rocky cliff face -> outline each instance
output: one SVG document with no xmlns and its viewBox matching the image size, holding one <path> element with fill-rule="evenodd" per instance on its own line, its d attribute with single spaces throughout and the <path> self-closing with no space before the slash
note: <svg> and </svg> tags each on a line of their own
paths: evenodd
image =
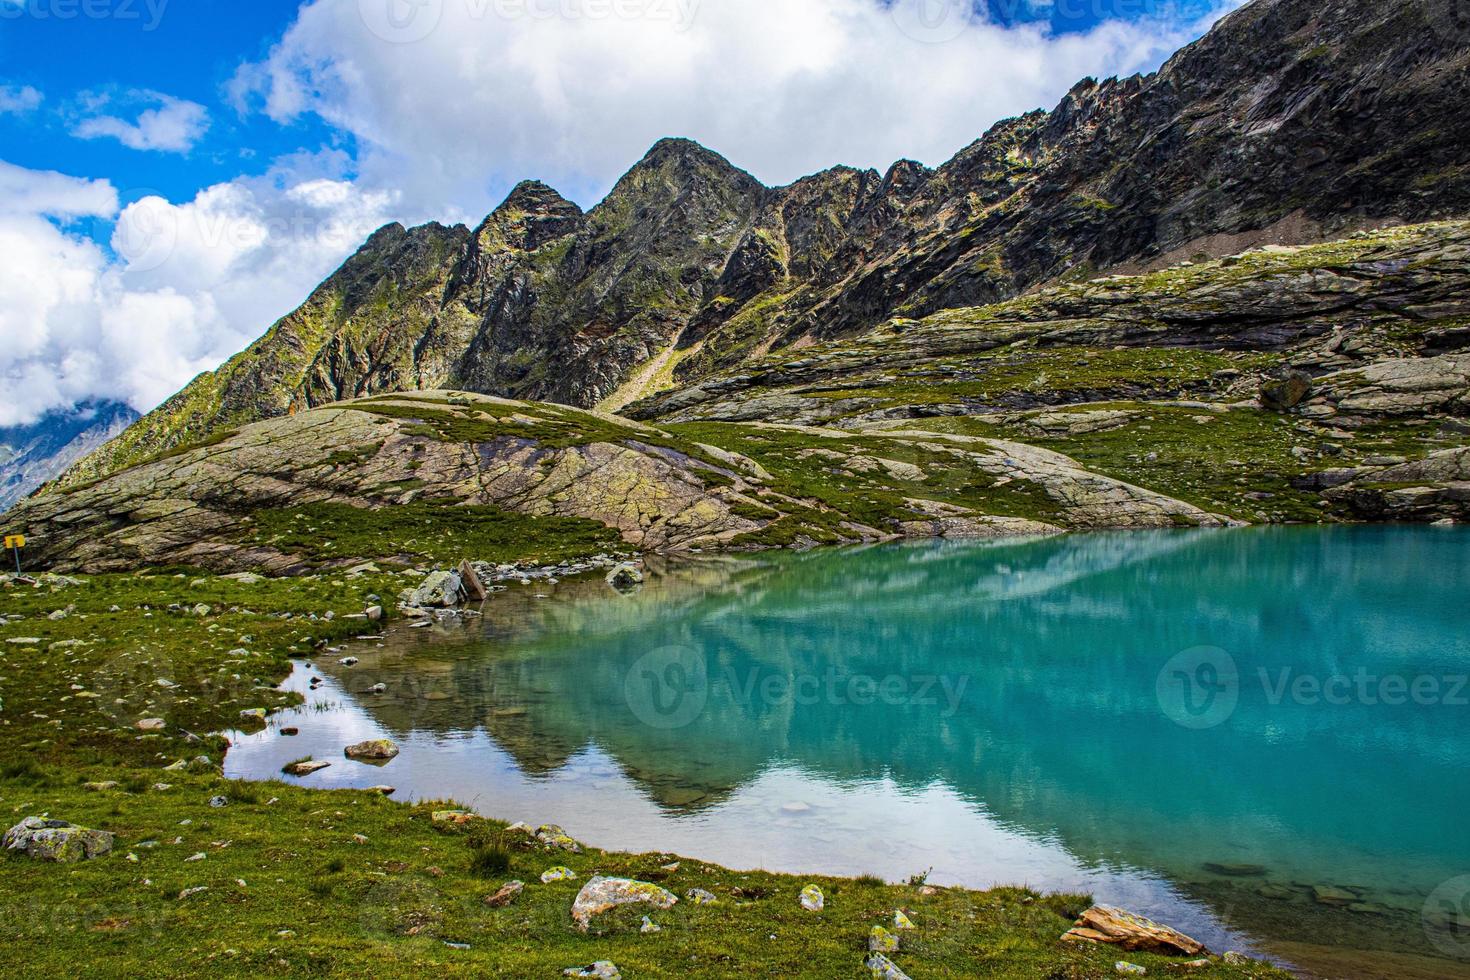
<svg viewBox="0 0 1470 980">
<path fill-rule="evenodd" d="M 56 477 L 78 460 L 116 436 L 140 416 L 128 405 L 112 402 L 82 404 L 69 411 L 50 413 L 31 425 L 0 429 L 0 513 L 4 511 L 48 481 Z"/>
<path fill-rule="evenodd" d="M 1297 243 L 1332 237 L 1352 228 L 1470 212 L 1470 146 L 1459 135 L 1459 114 L 1470 99 L 1470 37 L 1441 0 L 1403 0 L 1377 5 L 1254 0 L 1148 77 L 1080 82 L 1055 109 L 1003 122 L 937 170 L 901 161 L 885 174 L 837 167 L 781 188 L 768 188 L 708 150 L 684 140 L 663 140 L 618 183 L 607 199 L 586 214 L 539 182 L 522 184 L 477 229 L 386 226 L 294 312 L 219 371 L 201 378 L 68 476 L 82 481 L 243 423 L 374 392 L 447 386 L 510 397 L 618 405 L 791 345 L 867 331 L 890 318 L 1007 299 L 1042 283 L 1079 280 L 1195 255 L 1220 256 L 1263 242 Z"/>
</svg>

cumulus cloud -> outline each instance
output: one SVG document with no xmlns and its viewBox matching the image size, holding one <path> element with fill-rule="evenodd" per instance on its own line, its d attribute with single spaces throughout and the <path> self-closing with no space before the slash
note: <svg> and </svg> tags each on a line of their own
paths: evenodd
<svg viewBox="0 0 1470 980">
<path fill-rule="evenodd" d="M 17 115 L 24 115 L 32 112 L 42 104 L 44 98 L 42 93 L 37 89 L 31 86 L 12 86 L 0 85 L 0 115 L 12 114 Z"/>
<path fill-rule="evenodd" d="M 206 188 L 190 201 L 176 204 L 154 196 L 121 207 L 111 184 L 0 164 L 0 278 L 0 377 L 8 396 L 0 405 L 0 427 L 27 423 L 49 409 L 99 397 L 127 401 L 142 412 L 150 409 L 201 371 L 212 369 L 258 336 L 266 326 L 291 309 L 388 215 L 394 202 L 391 192 L 363 193 L 330 168 L 341 161 L 306 158 L 288 161 L 264 177 L 238 180 Z M 108 249 L 84 234 L 79 222 L 86 218 L 115 223 Z"/>
<path fill-rule="evenodd" d="M 687 135 L 721 151 L 768 182 L 784 182 L 837 163 L 883 168 L 903 156 L 937 165 L 975 138 L 997 119 L 1053 104 L 1078 80 L 1150 69 L 1209 24 L 1162 1 L 1155 16 L 1103 22 L 1081 32 L 1053 34 L 1038 24 L 1004 27 L 979 13 L 965 0 L 312 0 L 265 60 L 242 67 L 230 87 L 238 105 L 257 109 L 284 123 L 310 113 L 358 138 L 364 178 L 403 187 L 408 200 L 440 213 L 462 205 L 471 217 L 517 178 L 542 177 L 587 204 L 594 200 L 660 136 Z M 1192 10 L 1219 13 L 1240 0 L 1198 0 Z"/>
<path fill-rule="evenodd" d="M 160 93 L 140 90 L 132 92 L 121 102 L 138 110 L 133 121 L 99 111 L 119 100 L 104 96 L 92 96 L 85 99 L 91 112 L 74 125 L 72 135 L 84 139 L 113 138 L 132 149 L 144 151 L 189 152 L 209 129 L 209 113 L 204 105 Z"/>
</svg>

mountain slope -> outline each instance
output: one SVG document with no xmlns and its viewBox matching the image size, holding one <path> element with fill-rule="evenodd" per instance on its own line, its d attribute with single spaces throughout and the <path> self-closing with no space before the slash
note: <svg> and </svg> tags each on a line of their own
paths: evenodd
<svg viewBox="0 0 1470 980">
<path fill-rule="evenodd" d="M 51 412 L 31 425 L 0 429 L 0 513 L 4 511 L 48 481 L 59 475 L 75 462 L 116 436 L 140 416 L 128 405 L 113 402 L 83 403 L 70 411 Z"/>
<path fill-rule="evenodd" d="M 663 140 L 618 183 L 607 199 L 585 214 L 543 184 L 523 183 L 478 229 L 385 227 L 298 310 L 219 372 L 206 375 L 67 477 L 84 480 L 245 422 L 379 391 L 447 386 L 510 397 L 612 405 L 698 379 L 776 348 L 869 330 L 890 318 L 1007 299 L 1039 285 L 1154 265 L 1197 253 L 1219 256 L 1259 242 L 1316 242 L 1349 229 L 1470 213 L 1470 146 L 1458 134 L 1461 107 L 1470 102 L 1470 37 L 1446 15 L 1443 0 L 1403 0 L 1377 5 L 1254 0 L 1148 77 L 1080 83 L 1055 109 L 1003 122 L 936 171 L 901 161 L 885 174 L 839 167 L 772 190 L 701 146 L 682 140 Z"/>
</svg>

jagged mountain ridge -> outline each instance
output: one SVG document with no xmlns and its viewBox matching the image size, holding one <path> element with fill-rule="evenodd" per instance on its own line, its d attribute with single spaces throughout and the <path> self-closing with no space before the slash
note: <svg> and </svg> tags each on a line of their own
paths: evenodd
<svg viewBox="0 0 1470 980">
<path fill-rule="evenodd" d="M 1220 255 L 1260 241 L 1310 242 L 1356 227 L 1470 212 L 1470 148 L 1454 134 L 1459 107 L 1470 100 L 1468 41 L 1433 0 L 1405 0 L 1377 6 L 1257 0 L 1232 14 L 1152 76 L 1078 84 L 1055 109 L 1003 122 L 936 171 L 905 160 L 884 173 L 839 167 L 771 189 L 690 140 L 662 140 L 588 213 L 537 181 L 522 184 L 476 229 L 435 225 L 382 228 L 299 308 L 219 371 L 202 377 L 68 477 L 82 480 L 258 419 L 381 391 L 444 387 L 591 407 L 614 395 L 612 404 L 701 377 L 776 347 L 870 329 L 890 319 L 1009 298 L 1043 283 L 1086 279 L 1103 270 L 1134 267 L 1197 251 Z"/>
</svg>

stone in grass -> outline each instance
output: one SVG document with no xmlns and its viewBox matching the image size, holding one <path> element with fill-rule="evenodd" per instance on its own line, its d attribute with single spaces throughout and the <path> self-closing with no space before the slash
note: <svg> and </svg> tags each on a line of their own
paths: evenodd
<svg viewBox="0 0 1470 980">
<path fill-rule="evenodd" d="M 524 882 L 517 880 L 507 882 L 495 893 L 484 898 L 483 903 L 487 906 L 493 908 L 499 908 L 507 906 L 513 902 L 524 889 Z"/>
<path fill-rule="evenodd" d="M 138 730 L 148 732 L 165 730 L 166 724 L 164 719 L 158 718 L 146 718 L 138 721 L 135 726 Z"/>
<path fill-rule="evenodd" d="M 240 720 L 247 722 L 253 722 L 264 723 L 267 715 L 266 709 L 262 708 L 253 708 L 240 711 Z"/>
<path fill-rule="evenodd" d="M 823 910 L 825 901 L 824 896 L 820 888 L 814 884 L 810 884 L 803 888 L 800 894 L 800 903 L 802 908 L 808 911 L 818 912 Z"/>
<path fill-rule="evenodd" d="M 584 967 L 573 967 L 563 970 L 563 976 L 578 978 L 596 978 L 596 980 L 621 980 L 621 974 L 615 964 L 610 961 L 598 961 Z"/>
<path fill-rule="evenodd" d="M 575 879 L 577 876 L 575 872 L 564 866 L 553 866 L 541 874 L 540 879 L 544 884 L 548 884 L 558 881 Z"/>
<path fill-rule="evenodd" d="M 580 853 L 582 849 L 577 841 L 568 835 L 561 826 L 548 824 L 539 826 L 535 832 L 535 838 L 548 848 L 564 850 L 573 853 Z"/>
<path fill-rule="evenodd" d="M 908 916 L 901 909 L 894 912 L 893 926 L 895 930 L 900 931 L 912 930 L 916 928 L 914 924 Z"/>
<path fill-rule="evenodd" d="M 113 833 L 80 827 L 65 821 L 33 816 L 26 818 L 6 832 L 3 839 L 3 849 L 17 851 L 37 860 L 65 863 L 101 857 L 112 850 L 114 839 Z"/>
<path fill-rule="evenodd" d="M 716 896 L 706 890 L 699 888 L 691 888 L 686 893 L 685 897 L 695 905 L 706 905 L 715 904 L 717 900 Z"/>
<path fill-rule="evenodd" d="M 645 934 L 657 933 L 662 931 L 662 927 L 654 923 L 648 915 L 642 917 L 640 929 L 640 933 Z"/>
<path fill-rule="evenodd" d="M 110 780 L 105 781 L 89 782 L 84 784 L 84 789 L 93 792 L 104 792 L 116 789 L 119 785 L 117 781 Z"/>
<path fill-rule="evenodd" d="M 1146 951 L 1172 955 L 1196 956 L 1208 953 L 1203 944 L 1167 926 L 1115 907 L 1093 906 L 1084 912 L 1073 928 L 1062 936 L 1062 940 L 1115 945 L 1130 951 Z"/>
<path fill-rule="evenodd" d="M 898 966 L 886 956 L 880 953 L 871 953 L 865 961 L 865 965 L 872 977 L 876 980 L 912 980 Z"/>
<path fill-rule="evenodd" d="M 349 758 L 362 761 L 388 761 L 399 755 L 399 749 L 391 740 L 383 739 L 371 739 L 344 748 L 344 754 Z"/>
<path fill-rule="evenodd" d="M 1147 971 L 1143 966 L 1124 961 L 1119 961 L 1115 963 L 1115 972 L 1126 975 L 1146 975 Z"/>
<path fill-rule="evenodd" d="M 679 901 L 674 894 L 655 884 L 630 879 L 596 875 L 580 888 L 571 909 L 571 916 L 581 931 L 587 931 L 593 917 L 619 906 L 639 903 L 651 905 L 658 909 L 668 909 Z"/>
<path fill-rule="evenodd" d="M 475 820 L 481 819 L 478 815 L 464 810 L 453 809 L 434 811 L 431 817 L 433 823 L 440 824 L 446 824 L 463 825 Z"/>
<path fill-rule="evenodd" d="M 882 926 L 874 925 L 871 930 L 868 939 L 868 948 L 870 952 L 887 954 L 897 952 L 899 947 L 899 940 L 897 936 Z"/>
<path fill-rule="evenodd" d="M 303 760 L 287 764 L 282 770 L 286 775 L 306 776 L 330 766 L 329 762 L 318 760 Z"/>
</svg>

